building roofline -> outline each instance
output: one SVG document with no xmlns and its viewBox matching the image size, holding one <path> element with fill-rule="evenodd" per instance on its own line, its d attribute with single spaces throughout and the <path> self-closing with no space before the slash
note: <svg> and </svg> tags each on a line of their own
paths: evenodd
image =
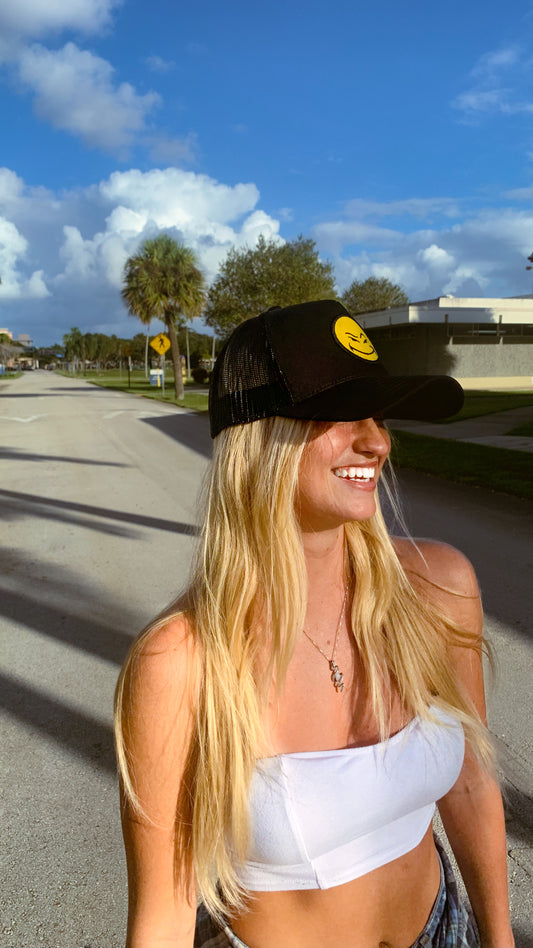
<svg viewBox="0 0 533 948">
<path fill-rule="evenodd" d="M 422 323 L 464 323 L 533 324 L 533 295 L 502 298 L 458 298 L 450 296 L 443 296 L 427 300 L 411 302 L 402 306 L 360 314 L 357 318 L 365 328 Z"/>
</svg>

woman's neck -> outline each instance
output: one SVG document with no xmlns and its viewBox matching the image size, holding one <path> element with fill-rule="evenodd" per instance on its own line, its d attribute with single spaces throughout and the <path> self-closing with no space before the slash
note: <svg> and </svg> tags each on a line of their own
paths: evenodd
<svg viewBox="0 0 533 948">
<path fill-rule="evenodd" d="M 332 587 L 339 586 L 344 587 L 346 582 L 345 571 L 345 539 L 344 526 L 332 530 L 302 534 L 302 541 L 307 570 L 308 586 L 310 594 L 313 589 L 322 589 L 325 585 Z"/>
</svg>

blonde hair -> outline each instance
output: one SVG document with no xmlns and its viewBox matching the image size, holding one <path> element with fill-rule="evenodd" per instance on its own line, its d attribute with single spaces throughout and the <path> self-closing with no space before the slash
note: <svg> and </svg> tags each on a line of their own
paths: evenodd
<svg viewBox="0 0 533 948">
<path fill-rule="evenodd" d="M 203 527 L 187 596 L 148 627 L 131 649 L 117 684 L 115 725 L 118 761 L 125 794 L 135 812 L 143 811 L 134 789 L 134 763 L 128 753 L 126 726 L 128 711 L 125 681 L 135 673 L 136 659 L 152 634 L 186 609 L 203 662 L 194 731 L 181 788 L 175 828 L 176 880 L 187 886 L 195 878 L 199 894 L 212 916 L 220 918 L 242 908 L 245 897 L 235 866 L 246 857 L 249 840 L 248 787 L 262 746 L 264 713 L 272 680 L 281 688 L 304 619 L 307 595 L 305 563 L 295 508 L 298 470 L 313 423 L 275 417 L 223 430 L 215 440 L 214 455 L 206 492 Z M 488 764 L 491 754 L 488 738 L 472 704 L 455 679 L 446 655 L 450 643 L 479 649 L 475 636 L 458 628 L 416 592 L 399 561 L 379 507 L 373 519 L 345 524 L 347 556 L 358 589 L 352 605 L 351 626 L 365 669 L 370 697 L 383 740 L 389 732 L 389 709 L 385 699 L 386 685 L 392 683 L 406 709 L 424 718 L 431 718 L 431 704 L 454 712 L 477 756 Z"/>
</svg>

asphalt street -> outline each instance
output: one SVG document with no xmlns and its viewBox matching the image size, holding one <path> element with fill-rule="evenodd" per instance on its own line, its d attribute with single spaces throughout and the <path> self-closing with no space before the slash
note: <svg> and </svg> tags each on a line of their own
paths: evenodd
<svg viewBox="0 0 533 948">
<path fill-rule="evenodd" d="M 111 727 L 113 691 L 118 670 L 132 637 L 186 582 L 195 533 L 197 496 L 210 452 L 207 418 L 42 371 L 0 385 L 0 499 L 2 528 L 0 586 L 0 696 L 2 739 L 0 754 L 0 802 L 2 814 L 0 947 L 8 948 L 124 948 L 126 881 L 119 822 Z M 401 479 L 409 528 L 417 536 L 435 536 L 460 547 L 471 557 L 479 575 L 497 667 L 495 683 L 489 684 L 490 725 L 497 739 L 507 795 L 512 912 L 518 948 L 533 948 L 533 803 L 532 706 L 533 634 L 530 614 L 533 555 L 533 503 L 408 472 Z"/>
</svg>

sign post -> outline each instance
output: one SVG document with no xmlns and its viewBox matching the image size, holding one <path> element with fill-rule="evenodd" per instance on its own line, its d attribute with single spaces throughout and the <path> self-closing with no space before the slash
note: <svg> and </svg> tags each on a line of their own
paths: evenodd
<svg viewBox="0 0 533 948">
<path fill-rule="evenodd" d="M 162 387 L 162 394 L 164 399 L 165 387 L 165 361 L 164 357 L 171 344 L 169 339 L 164 333 L 160 333 L 150 341 L 150 345 L 160 356 Z"/>
</svg>

